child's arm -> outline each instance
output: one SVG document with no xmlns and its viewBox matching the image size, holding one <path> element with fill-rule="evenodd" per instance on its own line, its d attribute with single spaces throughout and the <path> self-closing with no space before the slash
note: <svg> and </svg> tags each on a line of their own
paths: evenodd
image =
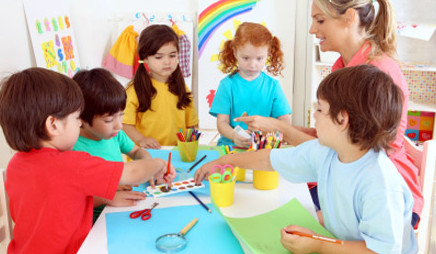
<svg viewBox="0 0 436 254">
<path fill-rule="evenodd" d="M 159 143 L 154 138 L 150 137 L 146 137 L 139 132 L 134 125 L 127 124 L 123 124 L 123 129 L 126 134 L 137 144 L 141 147 L 155 149 L 160 149 L 161 147 Z"/>
<path fill-rule="evenodd" d="M 134 160 L 143 159 L 148 159 L 152 158 L 150 154 L 144 149 L 136 145 L 135 144 L 131 151 L 130 150 L 127 154 L 130 158 Z"/>
<path fill-rule="evenodd" d="M 332 243 L 314 239 L 307 237 L 294 234 L 285 233 L 288 231 L 296 231 L 311 234 L 318 235 L 310 230 L 305 228 L 293 225 L 289 225 L 285 229 L 281 229 L 281 242 L 284 247 L 289 251 L 293 253 L 327 253 L 337 254 L 348 253 L 360 253 L 364 254 L 369 253 L 376 253 L 366 248 L 365 241 L 343 241 L 343 244 Z"/>
<path fill-rule="evenodd" d="M 136 205 L 137 201 L 146 199 L 146 194 L 142 192 L 135 191 L 117 190 L 113 199 L 111 200 L 96 196 L 93 197 L 94 203 L 94 207 L 97 207 L 102 205 L 119 206 L 132 206 Z"/>
<path fill-rule="evenodd" d="M 245 138 L 237 134 L 230 125 L 230 116 L 225 114 L 218 114 L 217 117 L 217 128 L 220 134 L 229 139 L 233 141 L 236 145 L 236 146 L 243 147 L 248 147 L 251 143 L 251 142 L 249 138 Z"/>
<path fill-rule="evenodd" d="M 242 153 L 234 154 L 230 154 L 222 157 L 216 160 L 210 162 L 204 165 L 196 171 L 194 176 L 196 184 L 201 184 L 201 181 L 208 178 L 211 174 L 211 171 L 214 165 L 224 165 L 229 164 L 233 166 L 237 166 L 241 168 L 246 168 L 255 170 L 274 171 L 270 162 L 270 155 L 271 149 L 261 149 L 263 150 L 251 151 Z"/>
<path fill-rule="evenodd" d="M 176 175 L 175 168 L 172 166 L 170 166 L 170 175 L 165 176 L 167 169 L 167 162 L 159 158 L 155 158 L 151 159 L 144 159 L 132 161 L 133 162 L 124 163 L 124 167 L 119 184 L 123 184 L 132 185 L 140 184 L 149 180 L 153 177 L 159 181 L 163 181 L 171 185 L 172 179 L 174 179 Z"/>
<path fill-rule="evenodd" d="M 307 141 L 317 138 L 313 135 L 313 131 L 307 131 L 312 129 L 301 127 L 293 126 L 288 122 L 277 119 L 270 117 L 264 117 L 256 115 L 252 116 L 247 116 L 235 118 L 234 121 L 238 122 L 239 121 L 243 122 L 248 125 L 249 130 L 261 130 L 267 132 L 279 131 L 279 132 L 283 133 L 283 137 L 284 141 L 290 144 L 295 146 Z"/>
<path fill-rule="evenodd" d="M 136 145 L 135 145 L 129 153 L 126 154 L 133 160 L 146 159 L 150 159 L 152 158 L 150 154 L 144 149 Z M 155 186 L 155 182 L 154 178 L 152 178 L 148 181 L 153 189 Z"/>
</svg>

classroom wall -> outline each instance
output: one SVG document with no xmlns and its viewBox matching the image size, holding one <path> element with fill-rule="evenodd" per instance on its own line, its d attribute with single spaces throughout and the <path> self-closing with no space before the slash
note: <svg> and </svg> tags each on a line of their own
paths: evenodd
<svg viewBox="0 0 436 254">
<path fill-rule="evenodd" d="M 138 11 L 173 12 L 186 13 L 192 15 L 193 20 L 196 20 L 196 14 L 199 0 L 131 0 L 75 0 L 71 1 L 65 0 L 58 1 L 70 5 L 70 17 L 74 30 L 81 68 L 87 68 L 101 67 L 103 58 L 108 52 L 117 37 L 115 33 L 117 24 L 117 18 L 123 13 L 133 13 Z M 37 65 L 35 60 L 25 17 L 25 13 L 22 0 L 0 0 L 0 25 L 2 36 L 0 43 L 0 79 L 14 72 Z M 287 66 L 281 81 L 285 93 L 292 106 L 292 79 L 294 68 L 294 50 L 293 41 L 295 30 L 288 24 L 295 24 L 293 14 L 289 12 L 294 4 L 287 0 L 261 0 L 265 1 L 274 1 L 277 6 L 277 19 L 283 20 L 283 25 L 277 31 L 282 42 Z M 4 140 L 3 133 L 0 133 L 0 167 L 5 167 L 13 153 Z M 193 86 L 194 96 L 197 91 L 195 74 L 197 70 L 196 61 L 194 61 L 193 72 Z M 47 8 L 56 8 L 52 6 Z"/>
</svg>

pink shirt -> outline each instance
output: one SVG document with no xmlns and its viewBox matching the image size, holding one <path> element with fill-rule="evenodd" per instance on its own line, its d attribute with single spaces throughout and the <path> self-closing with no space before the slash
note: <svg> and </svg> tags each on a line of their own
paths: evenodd
<svg viewBox="0 0 436 254">
<path fill-rule="evenodd" d="M 395 141 L 391 144 L 392 150 L 387 154 L 405 180 L 409 187 L 414 197 L 414 204 L 413 211 L 419 215 L 421 214 L 424 200 L 422 194 L 421 187 L 418 181 L 418 168 L 414 165 L 412 157 L 406 152 L 403 142 L 403 138 L 407 125 L 408 100 L 409 96 L 408 86 L 399 66 L 394 60 L 385 54 L 380 58 L 368 61 L 368 55 L 372 46 L 367 41 L 353 57 L 347 66 L 344 65 L 342 56 L 334 64 L 332 68 L 332 72 L 342 68 L 354 66 L 362 64 L 370 64 L 375 66 L 390 76 L 398 87 L 399 86 L 403 93 L 404 98 L 401 122 L 397 134 Z"/>
</svg>

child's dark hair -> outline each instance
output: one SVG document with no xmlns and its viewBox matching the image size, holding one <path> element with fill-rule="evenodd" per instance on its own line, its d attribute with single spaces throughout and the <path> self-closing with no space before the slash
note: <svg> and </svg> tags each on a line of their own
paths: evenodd
<svg viewBox="0 0 436 254">
<path fill-rule="evenodd" d="M 348 133 L 351 143 L 356 144 L 360 144 L 362 149 L 368 149 L 372 148 L 376 151 L 383 149 L 389 150 L 390 144 L 396 137 L 398 127 L 401 120 L 403 100 L 403 95 L 400 89 L 386 73 L 371 65 L 359 65 L 359 66 L 344 68 L 336 71 L 327 76 L 321 83 L 317 91 L 317 98 L 327 101 L 330 105 L 329 114 L 333 121 L 339 123 L 337 116 L 341 112 L 347 112 L 349 119 Z"/>
<path fill-rule="evenodd" d="M 166 44 L 171 43 L 177 48 L 177 52 L 179 52 L 178 37 L 172 28 L 166 25 L 150 25 L 141 32 L 138 45 L 138 51 L 139 59 L 142 60 L 150 56 L 155 55 L 160 48 Z M 156 90 L 153 86 L 149 75 L 143 64 L 140 64 L 134 76 L 133 83 L 139 102 L 138 112 L 144 112 L 151 109 L 151 103 L 152 99 L 156 94 Z M 192 100 L 191 92 L 187 92 L 182 72 L 180 66 L 178 65 L 175 71 L 171 75 L 168 80 L 169 91 L 178 97 L 177 109 L 182 109 L 188 107 Z"/>
<path fill-rule="evenodd" d="M 30 68 L 14 74 L 3 80 L 0 92 L 0 122 L 7 142 L 11 148 L 18 151 L 27 152 L 33 149 L 41 149 L 40 141 L 45 140 L 50 140 L 46 128 L 46 120 L 50 115 L 58 119 L 63 119 L 72 113 L 83 109 L 84 103 L 82 93 L 77 84 L 70 78 L 62 74 L 49 70 L 35 67 L 37 68 Z"/>
<path fill-rule="evenodd" d="M 268 49 L 267 71 L 275 76 L 280 75 L 284 67 L 283 64 L 283 53 L 281 50 L 281 45 L 279 39 L 271 34 L 269 30 L 261 24 L 248 22 L 243 22 L 238 28 L 233 39 L 226 41 L 223 48 L 219 54 L 219 60 L 223 66 L 220 69 L 225 73 L 230 73 L 232 75 L 238 72 L 237 66 L 238 66 L 237 60 L 234 55 L 235 50 L 239 47 L 243 46 L 247 43 L 249 43 L 256 47 L 267 46 Z"/>
<path fill-rule="evenodd" d="M 126 93 L 124 88 L 113 76 L 110 72 L 102 68 L 96 68 L 91 70 L 81 70 L 73 76 L 73 80 L 77 82 L 82 91 L 84 99 L 85 105 L 84 109 L 80 116 L 80 118 L 91 126 L 92 126 L 92 122 L 95 116 L 101 116 L 107 114 L 111 115 L 124 110 L 126 103 Z"/>
</svg>

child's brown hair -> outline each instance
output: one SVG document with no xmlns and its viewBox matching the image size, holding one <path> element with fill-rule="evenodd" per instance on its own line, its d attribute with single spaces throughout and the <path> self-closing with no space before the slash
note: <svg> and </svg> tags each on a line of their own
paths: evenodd
<svg viewBox="0 0 436 254">
<path fill-rule="evenodd" d="M 403 100 L 403 95 L 400 89 L 386 73 L 371 65 L 359 65 L 359 66 L 344 68 L 336 71 L 327 76 L 321 83 L 317 91 L 317 98 L 327 101 L 330 105 L 329 114 L 333 121 L 339 123 L 337 116 L 342 112 L 347 112 L 349 120 L 348 133 L 351 143 L 361 145 L 361 149 L 373 149 L 377 152 L 383 148 L 389 150 L 390 144 L 395 138 L 401 119 Z"/>
<path fill-rule="evenodd" d="M 50 70 L 34 67 L 36 68 L 30 68 L 14 74 L 2 81 L 2 85 L 0 91 L 0 124 L 3 130 L 7 142 L 12 149 L 19 151 L 27 152 L 33 149 L 41 149 L 40 140 L 50 140 L 46 130 L 46 120 L 50 115 L 58 119 L 63 119 L 72 113 L 82 109 L 84 104 L 82 92 L 76 83 L 70 78 L 62 74 Z"/>
<path fill-rule="evenodd" d="M 84 99 L 85 105 L 84 109 L 80 116 L 80 118 L 91 126 L 92 126 L 92 122 L 95 116 L 101 116 L 107 114 L 112 115 L 120 111 L 123 111 L 126 105 L 126 98 L 127 96 L 124 88 L 113 76 L 110 72 L 102 68 L 96 68 L 89 70 L 81 70 L 73 76 L 73 80 L 77 82 L 82 91 Z"/>
<path fill-rule="evenodd" d="M 249 43 L 256 47 L 267 46 L 268 49 L 267 71 L 275 76 L 280 75 L 284 67 L 283 64 L 283 53 L 281 50 L 281 45 L 279 39 L 271 34 L 269 30 L 261 24 L 248 22 L 243 22 L 238 28 L 233 39 L 226 41 L 222 50 L 219 54 L 219 60 L 223 66 L 221 70 L 225 73 L 231 73 L 231 75 L 237 73 L 238 69 L 237 70 L 238 65 L 237 60 L 234 55 L 234 51 L 239 47 Z"/>
<path fill-rule="evenodd" d="M 141 32 L 138 45 L 138 54 L 140 61 L 148 57 L 156 54 L 161 47 L 168 43 L 172 43 L 177 48 L 177 52 L 179 52 L 178 37 L 172 28 L 166 25 L 150 25 Z M 145 112 L 151 108 L 151 102 L 157 91 L 152 84 L 150 76 L 145 68 L 144 64 L 140 64 L 135 74 L 133 81 L 133 85 L 137 95 L 139 103 L 138 112 Z M 183 75 L 180 67 L 178 64 L 176 70 L 172 73 L 168 79 L 169 91 L 178 97 L 177 109 L 181 109 L 186 108 L 191 103 L 192 99 L 191 93 L 187 92 Z"/>
</svg>

